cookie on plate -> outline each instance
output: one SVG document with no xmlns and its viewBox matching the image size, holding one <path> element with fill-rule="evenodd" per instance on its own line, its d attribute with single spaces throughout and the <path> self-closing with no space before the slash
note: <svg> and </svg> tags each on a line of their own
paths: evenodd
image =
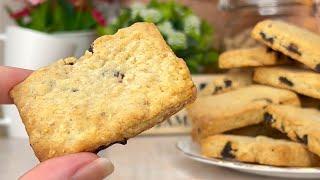
<svg viewBox="0 0 320 180">
<path fill-rule="evenodd" d="M 188 103 L 194 101 L 196 94 L 196 90 L 185 62 L 181 59 L 177 58 L 173 52 L 166 43 L 155 25 L 148 23 L 137 23 L 129 27 L 120 30 L 114 35 L 103 36 L 94 41 L 90 49 L 79 60 L 73 57 L 60 60 L 31 74 L 28 78 L 11 91 L 11 96 L 19 110 L 29 136 L 31 145 L 40 161 L 67 154 L 85 151 L 90 152 L 96 152 L 118 142 L 125 143 L 127 139 L 131 138 L 163 121 L 180 110 Z"/>
<path fill-rule="evenodd" d="M 242 87 L 244 87 L 252 84 L 252 72 L 247 70 L 242 70 L 244 71 L 238 71 L 221 74 L 213 75 L 213 77 L 211 77 L 211 81 L 208 83 L 204 84 L 200 91 L 199 90 L 198 96 L 206 96 L 219 94 L 225 92 Z"/>
<path fill-rule="evenodd" d="M 289 89 L 301 94 L 315 98 L 320 99 L 320 74 L 308 69 L 302 69 L 297 67 L 287 66 L 283 66 L 279 67 L 260 67 L 255 69 L 254 76 L 254 81 L 259 83 L 281 88 Z"/>
<path fill-rule="evenodd" d="M 284 56 L 277 52 L 272 50 L 273 49 L 269 48 L 263 46 L 256 47 L 244 49 L 240 49 L 227 51 L 223 53 L 219 56 L 219 67 L 225 69 L 233 68 L 248 67 L 266 66 L 269 65 L 284 64 L 289 62 Z"/>
<path fill-rule="evenodd" d="M 288 137 L 293 140 L 299 142 L 303 144 L 312 152 L 320 156 L 320 130 L 319 132 L 320 124 L 320 111 L 316 109 L 310 108 L 302 108 L 290 106 L 282 105 L 273 105 L 267 108 L 267 113 L 265 113 L 264 118 L 265 121 L 271 124 L 271 126 L 287 134 Z"/>
<path fill-rule="evenodd" d="M 278 140 L 270 138 L 263 136 L 253 137 L 230 135 L 214 135 L 206 138 L 201 141 L 201 151 L 204 156 L 218 158 L 235 160 L 245 162 L 262 164 L 275 166 L 296 167 L 303 167 L 318 166 L 320 163 L 319 157 L 310 152 L 302 145 L 298 143 L 286 140 Z"/>
<path fill-rule="evenodd" d="M 320 46 L 320 36 L 315 33 L 309 31 L 288 23 L 282 21 L 274 20 L 265 20 L 258 23 L 254 28 L 251 35 L 255 39 L 265 44 L 275 50 L 279 51 L 288 56 L 304 64 L 315 71 L 320 72 L 320 54 L 319 50 Z"/>
<path fill-rule="evenodd" d="M 192 135 L 195 141 L 199 141 L 199 139 L 212 135 L 222 133 L 234 129 L 256 124 L 263 122 L 263 115 L 265 112 L 265 107 L 271 104 L 283 104 L 300 105 L 299 99 L 295 93 L 287 90 L 274 88 L 272 87 L 261 85 L 250 85 L 250 86 L 241 88 L 221 94 L 210 96 L 198 97 L 195 102 L 187 107 L 188 114 L 192 122 Z"/>
</svg>

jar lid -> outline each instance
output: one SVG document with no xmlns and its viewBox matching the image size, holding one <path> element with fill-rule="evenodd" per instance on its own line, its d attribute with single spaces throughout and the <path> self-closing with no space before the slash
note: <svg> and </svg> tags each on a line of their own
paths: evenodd
<svg viewBox="0 0 320 180">
<path fill-rule="evenodd" d="M 313 0 L 220 0 L 218 6 L 221 10 L 225 10 L 226 11 L 235 9 L 248 8 L 253 8 L 272 7 L 286 6 L 295 5 L 307 5 L 311 6 L 313 4 Z"/>
<path fill-rule="evenodd" d="M 313 4 L 313 0 L 219 0 L 219 4 L 218 5 L 219 9 L 223 10 L 224 11 L 231 11 L 248 10 L 257 12 L 258 14 L 262 16 L 266 16 L 283 15 L 292 13 L 292 9 L 293 7 L 302 6 L 306 6 L 310 7 L 315 4 Z"/>
</svg>

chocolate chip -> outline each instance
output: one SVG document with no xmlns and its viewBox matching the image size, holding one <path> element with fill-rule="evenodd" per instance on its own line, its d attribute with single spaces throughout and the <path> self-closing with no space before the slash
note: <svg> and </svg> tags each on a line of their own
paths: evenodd
<svg viewBox="0 0 320 180">
<path fill-rule="evenodd" d="M 119 73 L 118 71 L 114 73 L 114 77 L 119 77 L 120 71 Z"/>
<path fill-rule="evenodd" d="M 211 94 L 214 94 L 222 90 L 223 88 L 220 86 L 216 86 L 213 93 Z"/>
<path fill-rule="evenodd" d="M 94 52 L 93 49 L 93 44 L 91 44 L 88 50 L 89 52 L 93 53 Z"/>
<path fill-rule="evenodd" d="M 66 62 L 65 65 L 74 65 L 74 62 Z"/>
<path fill-rule="evenodd" d="M 258 98 L 251 100 L 254 101 L 266 101 L 266 102 L 271 104 L 272 103 L 273 103 L 272 99 L 268 98 Z"/>
<path fill-rule="evenodd" d="M 308 145 L 308 135 L 303 135 L 302 138 L 300 137 L 296 134 L 297 141 L 306 145 Z"/>
<path fill-rule="evenodd" d="M 222 158 L 229 158 L 234 159 L 235 157 L 236 156 L 232 154 L 232 150 L 231 143 L 229 140 L 225 145 L 221 153 Z"/>
<path fill-rule="evenodd" d="M 316 65 L 315 70 L 316 72 L 320 72 L 320 63 Z"/>
<path fill-rule="evenodd" d="M 296 44 L 292 43 L 291 42 L 287 48 L 287 50 L 300 56 L 301 56 L 301 52 L 299 50 L 298 46 Z"/>
<path fill-rule="evenodd" d="M 295 84 L 286 78 L 287 77 L 280 76 L 279 79 L 279 81 L 287 85 L 288 86 L 293 87 L 294 85 Z"/>
<path fill-rule="evenodd" d="M 207 83 L 200 83 L 199 88 L 200 90 L 204 89 L 207 85 Z"/>
<path fill-rule="evenodd" d="M 114 73 L 114 77 L 117 77 L 118 78 L 118 82 L 120 82 L 120 84 L 125 76 L 124 74 L 119 72 L 120 71 L 118 71 Z"/>
<path fill-rule="evenodd" d="M 72 92 L 76 92 L 80 90 L 76 88 L 72 88 Z"/>
<path fill-rule="evenodd" d="M 230 80 L 224 80 L 225 87 L 227 88 L 232 86 L 232 81 Z"/>
<path fill-rule="evenodd" d="M 264 41 L 268 42 L 272 44 L 273 44 L 274 40 L 274 38 L 272 37 L 267 37 L 267 36 L 264 32 L 260 32 L 260 35 Z"/>
<path fill-rule="evenodd" d="M 121 80 L 122 79 L 124 78 L 124 74 L 121 73 L 120 76 Z"/>
<path fill-rule="evenodd" d="M 268 123 L 272 123 L 276 121 L 275 120 L 271 114 L 267 112 L 265 112 L 263 116 L 264 116 L 263 119 L 264 121 Z"/>
</svg>

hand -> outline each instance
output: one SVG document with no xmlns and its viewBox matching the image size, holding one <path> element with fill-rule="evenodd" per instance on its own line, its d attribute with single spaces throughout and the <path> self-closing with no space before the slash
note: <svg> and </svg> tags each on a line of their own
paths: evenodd
<svg viewBox="0 0 320 180">
<path fill-rule="evenodd" d="M 108 159 L 102 158 L 93 153 L 83 152 L 50 159 L 41 163 L 23 175 L 20 179 L 23 180 L 44 179 L 51 180 L 69 179 L 82 180 L 90 179 L 91 180 L 99 180 L 104 178 L 112 173 L 114 168 L 112 164 Z M 12 99 L 9 96 L 9 92 L 12 88 L 14 86 L 24 80 L 32 71 L 23 69 L 6 67 L 0 66 L 0 104 L 8 104 L 12 103 Z"/>
</svg>

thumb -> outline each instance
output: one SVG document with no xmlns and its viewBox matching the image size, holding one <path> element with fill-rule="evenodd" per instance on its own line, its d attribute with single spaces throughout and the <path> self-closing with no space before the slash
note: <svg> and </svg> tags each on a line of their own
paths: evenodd
<svg viewBox="0 0 320 180">
<path fill-rule="evenodd" d="M 51 180 L 62 180 L 66 179 L 83 180 L 87 179 L 98 180 L 102 179 L 112 173 L 114 168 L 112 164 L 109 160 L 104 158 L 100 158 L 96 154 L 90 153 L 76 153 L 78 154 L 73 154 L 55 158 L 45 161 L 41 163 L 29 171 L 20 178 L 22 180 L 44 179 Z"/>
</svg>

